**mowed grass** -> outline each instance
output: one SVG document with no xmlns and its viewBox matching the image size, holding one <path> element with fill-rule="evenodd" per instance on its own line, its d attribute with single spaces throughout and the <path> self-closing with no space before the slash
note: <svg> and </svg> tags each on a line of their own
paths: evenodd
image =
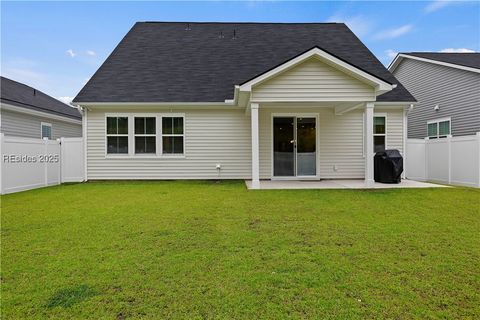
<svg viewBox="0 0 480 320">
<path fill-rule="evenodd" d="M 464 188 L 365 190 L 277 190 L 247 191 L 242 182 L 101 182 L 59 186 L 3 196 L 1 200 L 1 276 L 2 284 L 1 305 L 2 319 L 127 319 L 131 318 L 154 319 L 373 319 L 410 319 L 415 318 L 480 319 L 480 190 Z"/>
</svg>

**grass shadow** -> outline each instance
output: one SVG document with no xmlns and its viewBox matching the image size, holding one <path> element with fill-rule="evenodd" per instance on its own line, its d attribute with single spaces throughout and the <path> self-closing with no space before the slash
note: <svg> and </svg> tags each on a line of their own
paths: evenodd
<svg viewBox="0 0 480 320">
<path fill-rule="evenodd" d="M 46 303 L 46 308 L 62 307 L 66 308 L 70 307 L 75 304 L 87 299 L 98 294 L 95 290 L 87 285 L 82 284 L 74 287 L 62 289 L 57 291 L 50 297 Z"/>
</svg>

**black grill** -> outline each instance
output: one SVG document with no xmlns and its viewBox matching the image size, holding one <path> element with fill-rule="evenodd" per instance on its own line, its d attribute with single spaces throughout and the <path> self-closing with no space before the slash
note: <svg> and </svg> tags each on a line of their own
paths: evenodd
<svg viewBox="0 0 480 320">
<path fill-rule="evenodd" d="M 394 150 L 387 150 L 376 153 L 374 159 L 374 179 L 376 182 L 387 183 L 401 183 L 401 174 L 403 171 L 403 158 L 398 150 L 392 149 Z"/>
</svg>

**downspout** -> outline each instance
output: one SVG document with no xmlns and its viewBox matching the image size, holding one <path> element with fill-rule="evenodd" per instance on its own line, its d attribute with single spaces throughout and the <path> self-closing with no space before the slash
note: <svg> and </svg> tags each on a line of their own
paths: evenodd
<svg viewBox="0 0 480 320">
<path fill-rule="evenodd" d="M 410 104 L 410 106 L 404 110 L 403 119 L 403 150 L 404 166 L 404 170 L 402 175 L 403 177 L 401 178 L 406 179 L 407 177 L 407 150 L 408 130 L 408 115 L 411 110 L 413 110 L 414 106 L 413 104 Z"/>
<path fill-rule="evenodd" d="M 88 126 L 87 115 L 88 109 L 79 105 L 76 105 L 76 107 L 82 115 L 82 133 L 83 139 L 84 159 L 84 181 L 85 183 L 88 179 L 87 166 L 87 131 Z"/>
</svg>

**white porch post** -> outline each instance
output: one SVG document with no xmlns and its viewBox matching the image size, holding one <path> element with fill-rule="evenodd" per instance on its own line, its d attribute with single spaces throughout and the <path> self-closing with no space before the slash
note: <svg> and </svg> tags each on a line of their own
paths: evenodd
<svg viewBox="0 0 480 320">
<path fill-rule="evenodd" d="M 365 186 L 370 187 L 374 185 L 374 149 L 373 132 L 374 108 L 374 102 L 367 102 L 365 108 L 365 136 L 366 134 L 365 141 Z"/>
<path fill-rule="evenodd" d="M 252 155 L 252 182 L 251 189 L 260 189 L 259 172 L 259 121 L 258 110 L 259 106 L 258 103 L 251 103 L 250 108 L 251 106 L 251 121 Z"/>
</svg>

